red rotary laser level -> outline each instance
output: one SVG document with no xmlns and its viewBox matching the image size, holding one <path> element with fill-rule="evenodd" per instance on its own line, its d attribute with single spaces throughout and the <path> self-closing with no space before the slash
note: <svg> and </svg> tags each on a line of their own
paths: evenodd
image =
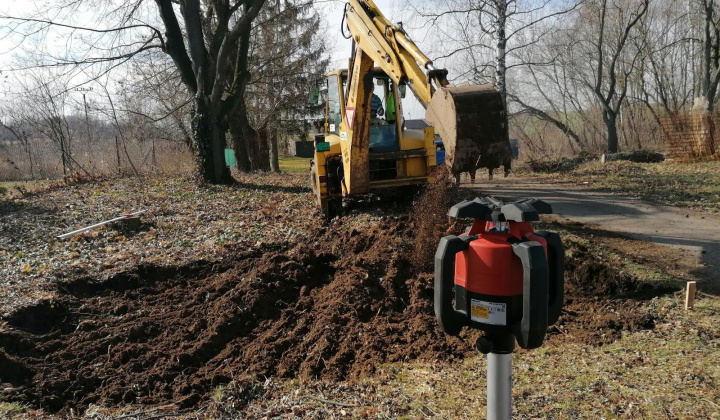
<svg viewBox="0 0 720 420">
<path fill-rule="evenodd" d="M 520 346 L 527 349 L 539 347 L 542 343 L 548 326 L 556 322 L 562 309 L 564 282 L 564 251 L 559 235 L 547 231 L 534 232 L 529 222 L 539 220 L 539 215 L 552 213 L 551 206 L 541 200 L 525 199 L 508 204 L 492 198 L 478 198 L 472 201 L 464 201 L 452 207 L 449 212 L 450 217 L 476 219 L 470 229 L 460 237 L 452 235 L 441 238 L 435 257 L 435 311 L 441 330 L 456 336 L 465 325 L 491 333 L 513 333 Z M 454 308 L 452 304 L 453 285 L 455 298 Z"/>
<path fill-rule="evenodd" d="M 509 419 L 511 415 L 511 357 L 516 339 L 521 348 L 530 349 L 542 346 L 548 326 L 558 321 L 563 305 L 564 283 L 564 250 L 559 235 L 547 231 L 534 232 L 529 222 L 538 221 L 540 214 L 552 213 L 550 205 L 542 201 L 529 198 L 510 203 L 488 197 L 462 202 L 452 207 L 448 213 L 450 217 L 476 219 L 469 230 L 461 236 L 448 235 L 441 239 L 435 257 L 434 309 L 441 329 L 448 334 L 457 335 L 464 326 L 486 331 L 476 344 L 479 351 L 488 355 L 488 419 Z"/>
</svg>

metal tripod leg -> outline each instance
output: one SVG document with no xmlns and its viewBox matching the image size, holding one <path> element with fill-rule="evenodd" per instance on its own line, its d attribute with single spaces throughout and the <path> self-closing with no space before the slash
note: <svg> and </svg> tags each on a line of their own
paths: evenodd
<svg viewBox="0 0 720 420">
<path fill-rule="evenodd" d="M 512 404 L 512 353 L 508 354 L 500 354 L 489 352 L 487 362 L 487 416 L 488 420 L 507 420 L 511 419 L 512 413 L 511 402 Z"/>
<path fill-rule="evenodd" d="M 487 420 L 510 420 L 512 417 L 512 354 L 515 344 L 515 337 L 511 334 L 501 334 L 499 335 L 488 335 L 479 338 L 476 344 L 479 351 L 488 356 L 487 363 Z"/>
</svg>

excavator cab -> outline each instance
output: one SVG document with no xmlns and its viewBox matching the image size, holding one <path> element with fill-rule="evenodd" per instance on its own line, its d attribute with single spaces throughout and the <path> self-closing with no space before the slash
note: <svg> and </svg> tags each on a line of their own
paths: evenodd
<svg viewBox="0 0 720 420">
<path fill-rule="evenodd" d="M 377 152 L 388 152 L 400 150 L 400 143 L 398 135 L 396 116 L 397 114 L 394 87 L 391 80 L 382 73 L 376 73 L 373 78 L 375 88 L 372 95 L 370 110 L 371 115 L 370 126 L 370 153 Z"/>
<path fill-rule="evenodd" d="M 311 165 L 311 183 L 321 209 L 326 216 L 331 217 L 338 212 L 342 197 L 350 194 L 345 177 L 347 165 L 352 165 L 353 161 L 344 158 L 343 149 L 351 148 L 349 141 L 353 128 L 357 129 L 357 119 L 369 119 L 365 141 L 367 145 L 367 160 L 368 188 L 363 191 L 354 190 L 352 194 L 370 192 L 379 188 L 384 188 L 425 184 L 433 175 L 436 167 L 435 158 L 434 133 L 430 127 L 424 131 L 404 136 L 402 112 L 402 90 L 381 68 L 375 68 L 371 71 L 372 79 L 372 94 L 368 106 L 357 110 L 347 105 L 349 70 L 343 69 L 329 73 L 323 90 L 325 102 L 325 134 L 316 138 L 315 156 Z"/>
</svg>

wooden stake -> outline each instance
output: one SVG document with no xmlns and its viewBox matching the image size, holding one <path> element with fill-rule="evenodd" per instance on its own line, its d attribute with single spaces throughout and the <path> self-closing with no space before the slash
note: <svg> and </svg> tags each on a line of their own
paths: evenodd
<svg viewBox="0 0 720 420">
<path fill-rule="evenodd" d="M 688 281 L 687 284 L 686 292 L 685 307 L 686 310 L 692 309 L 694 307 L 694 303 L 696 291 L 696 282 L 694 281 Z"/>
</svg>

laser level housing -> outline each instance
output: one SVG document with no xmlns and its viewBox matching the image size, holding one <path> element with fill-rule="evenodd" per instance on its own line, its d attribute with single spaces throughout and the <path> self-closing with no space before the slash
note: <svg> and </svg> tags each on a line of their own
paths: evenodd
<svg viewBox="0 0 720 420">
<path fill-rule="evenodd" d="M 478 329 L 497 337 L 512 334 L 521 348 L 530 349 L 542 346 L 548 326 L 558 321 L 563 305 L 564 283 L 564 250 L 559 234 L 545 231 L 534 232 L 530 222 L 539 220 L 539 215 L 552 213 L 551 206 L 543 201 L 529 198 L 509 203 L 489 197 L 459 203 L 451 208 L 448 215 L 457 218 L 473 218 L 474 222 L 467 232 L 459 236 L 449 235 L 441 239 L 435 257 L 434 309 L 441 329 L 448 334 L 457 335 L 464 326 Z M 483 340 L 477 345 L 485 354 L 493 349 L 482 350 Z"/>
</svg>

